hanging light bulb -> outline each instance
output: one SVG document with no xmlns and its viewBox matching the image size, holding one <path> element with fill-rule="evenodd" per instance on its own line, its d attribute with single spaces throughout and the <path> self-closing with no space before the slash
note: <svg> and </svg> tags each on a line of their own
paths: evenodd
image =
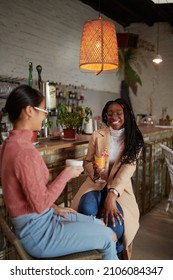
<svg viewBox="0 0 173 280">
<path fill-rule="evenodd" d="M 161 63 L 163 60 L 161 56 L 162 55 L 156 54 L 153 59 L 152 61 L 157 64 Z"/>
<path fill-rule="evenodd" d="M 157 52 L 152 61 L 157 64 L 161 63 L 163 60 L 160 54 L 159 53 L 159 24 L 158 22 L 157 29 Z"/>
<path fill-rule="evenodd" d="M 97 75 L 101 73 L 102 71 L 113 70 L 118 68 L 118 48 L 116 32 L 114 23 L 108 20 L 102 19 L 100 15 L 99 18 L 94 20 L 89 20 L 85 22 L 83 29 L 81 44 L 80 49 L 80 69 L 86 71 L 95 73 Z"/>
</svg>

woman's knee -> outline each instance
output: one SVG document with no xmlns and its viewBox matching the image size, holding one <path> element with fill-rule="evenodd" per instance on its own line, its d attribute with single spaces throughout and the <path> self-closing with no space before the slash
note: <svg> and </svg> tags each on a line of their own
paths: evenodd
<svg viewBox="0 0 173 280">
<path fill-rule="evenodd" d="M 83 195 L 80 200 L 78 208 L 78 212 L 87 215 L 91 215 L 96 216 L 98 211 L 99 199 L 99 192 L 93 191 L 94 192 L 89 192 Z"/>
<path fill-rule="evenodd" d="M 90 217 L 90 215 L 97 216 L 95 215 L 97 214 L 93 213 L 93 209 L 91 209 L 89 205 L 82 203 L 82 200 L 79 204 L 78 208 L 78 212 L 85 215 L 89 215 Z"/>
</svg>

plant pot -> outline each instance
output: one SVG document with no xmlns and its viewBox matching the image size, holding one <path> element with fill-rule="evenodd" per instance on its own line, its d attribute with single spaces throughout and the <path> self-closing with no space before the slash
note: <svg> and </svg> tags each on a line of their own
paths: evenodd
<svg viewBox="0 0 173 280">
<path fill-rule="evenodd" d="M 138 37 L 140 37 L 136 34 L 130 33 L 117 33 L 117 37 L 118 45 L 119 48 L 137 48 L 138 41 Z"/>
<path fill-rule="evenodd" d="M 63 129 L 64 135 L 63 139 L 66 140 L 75 140 L 76 138 L 76 129 Z"/>
</svg>

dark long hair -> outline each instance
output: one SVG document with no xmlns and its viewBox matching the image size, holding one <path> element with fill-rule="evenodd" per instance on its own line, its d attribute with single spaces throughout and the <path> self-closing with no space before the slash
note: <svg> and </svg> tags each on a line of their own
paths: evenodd
<svg viewBox="0 0 173 280">
<path fill-rule="evenodd" d="M 144 143 L 143 136 L 136 123 L 135 117 L 133 112 L 129 105 L 123 100 L 123 99 L 119 98 L 118 99 L 110 101 L 107 102 L 103 109 L 102 114 L 102 120 L 107 126 L 107 113 L 108 109 L 111 104 L 115 103 L 119 104 L 122 108 L 124 113 L 124 119 L 125 137 L 124 142 L 125 140 L 125 148 L 121 159 L 122 163 L 131 163 L 135 161 L 138 157 L 140 152 L 143 147 Z"/>
<path fill-rule="evenodd" d="M 8 97 L 4 108 L 2 110 L 3 114 L 8 113 L 8 115 L 10 122 L 14 124 L 19 118 L 21 111 L 29 105 L 33 107 L 38 107 L 42 101 L 43 101 L 44 97 L 41 92 L 27 85 L 21 85 L 15 88 L 14 88 Z"/>
</svg>

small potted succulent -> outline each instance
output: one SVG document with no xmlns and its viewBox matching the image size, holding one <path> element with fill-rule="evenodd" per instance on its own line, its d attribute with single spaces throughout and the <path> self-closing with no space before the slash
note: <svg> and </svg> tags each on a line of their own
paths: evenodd
<svg viewBox="0 0 173 280">
<path fill-rule="evenodd" d="M 67 104 L 62 103 L 58 108 L 57 116 L 56 121 L 56 125 L 60 124 L 63 129 L 64 133 L 64 139 L 75 139 L 76 129 L 82 125 L 83 121 L 88 122 L 89 120 L 92 116 L 92 112 L 91 108 L 87 107 L 85 107 L 78 105 L 75 109 L 74 107 L 72 111 Z M 69 137 L 66 135 L 69 134 Z"/>
</svg>

